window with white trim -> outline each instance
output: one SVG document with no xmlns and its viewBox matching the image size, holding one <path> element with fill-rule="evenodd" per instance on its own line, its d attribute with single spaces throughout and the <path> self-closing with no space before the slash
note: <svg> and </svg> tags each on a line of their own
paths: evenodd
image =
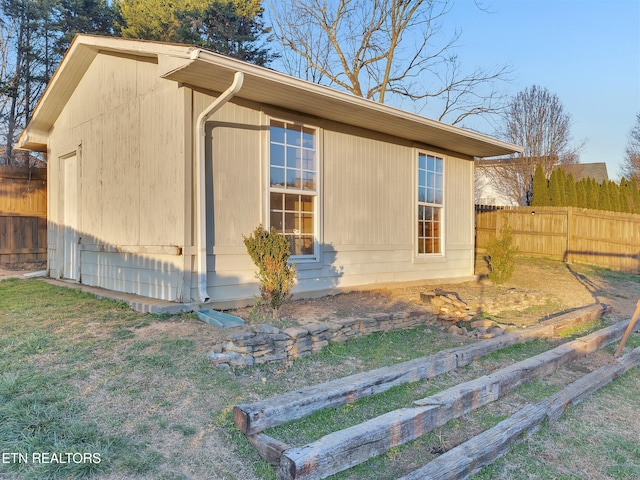
<svg viewBox="0 0 640 480">
<path fill-rule="evenodd" d="M 317 129 L 303 125 L 271 119 L 270 124 L 269 179 L 269 215 L 270 227 L 274 227 L 278 233 L 285 235 L 290 241 L 292 257 L 315 257 L 316 243 L 317 177 Z"/>
<path fill-rule="evenodd" d="M 417 216 L 418 225 L 417 234 L 417 251 L 418 255 L 429 254 L 441 254 L 443 207 L 443 159 L 429 154 L 418 153 Z"/>
</svg>

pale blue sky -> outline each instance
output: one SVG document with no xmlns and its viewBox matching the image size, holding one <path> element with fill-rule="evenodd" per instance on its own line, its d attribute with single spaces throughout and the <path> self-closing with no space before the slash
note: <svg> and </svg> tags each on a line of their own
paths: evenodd
<svg viewBox="0 0 640 480">
<path fill-rule="evenodd" d="M 470 72 L 476 67 L 489 68 L 505 65 L 512 66 L 511 82 L 502 86 L 505 95 L 511 96 L 535 84 L 556 94 L 572 118 L 572 134 L 576 144 L 585 143 L 579 154 L 581 163 L 606 162 L 610 179 L 618 180 L 628 135 L 640 110 L 640 0 L 452 0 L 452 9 L 442 20 L 441 44 L 457 31 L 462 33 L 454 52 L 458 55 L 462 68 Z M 463 125 L 490 135 L 495 135 L 495 128 L 484 121 L 471 121 Z M 428 107 L 400 102 L 396 106 L 431 117 Z M 282 67 L 277 60 L 273 65 L 276 70 Z"/>
<path fill-rule="evenodd" d="M 513 81 L 505 87 L 508 93 L 514 94 L 534 84 L 544 87 L 557 95 L 573 120 L 572 134 L 576 142 L 586 141 L 580 156 L 581 163 L 606 162 L 610 179 L 618 180 L 629 131 L 635 123 L 635 115 L 640 112 L 640 0 L 482 0 L 482 4 L 490 13 L 481 12 L 471 0 L 461 0 L 455 4 L 447 19 L 462 31 L 458 52 L 463 65 L 476 65 L 486 66 L 508 64 L 514 66 Z"/>
</svg>

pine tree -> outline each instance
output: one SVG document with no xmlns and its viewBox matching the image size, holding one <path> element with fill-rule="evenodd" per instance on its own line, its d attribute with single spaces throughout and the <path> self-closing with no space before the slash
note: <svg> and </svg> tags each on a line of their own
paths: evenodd
<svg viewBox="0 0 640 480">
<path fill-rule="evenodd" d="M 179 13 L 177 17 L 181 25 L 177 33 L 181 42 L 191 43 L 216 52 L 258 65 L 264 66 L 277 57 L 261 42 L 261 38 L 269 38 L 270 28 L 266 27 L 262 18 L 263 10 L 259 1 L 246 2 L 245 8 L 241 9 L 235 2 L 219 0 L 209 3 L 201 12 L 193 9 Z"/>
<path fill-rule="evenodd" d="M 7 53 L 6 58 L 10 59 L 11 65 L 2 65 L 6 69 L 0 81 L 0 92 L 4 98 L 0 105 L 0 132 L 9 164 L 25 164 L 32 157 L 26 154 L 22 160 L 12 149 L 18 135 L 30 120 L 39 99 L 75 33 L 112 33 L 112 19 L 111 8 L 106 0 L 0 0 L 0 20 L 5 25 L 10 25 L 10 34 L 0 40 Z"/>
<path fill-rule="evenodd" d="M 163 0 L 115 0 L 115 6 L 118 17 L 116 24 L 116 30 L 125 38 L 131 38 L 172 42 L 177 42 L 177 30 L 178 26 L 175 16 L 176 10 L 184 6 L 186 0 L 177 0 L 173 2 L 167 2 Z"/>
<path fill-rule="evenodd" d="M 48 80 L 47 73 L 49 62 L 49 53 L 46 49 L 48 35 L 41 27 L 47 23 L 50 12 L 37 2 L 18 0 L 1 0 L 0 5 L 2 21 L 12 25 L 13 35 L 7 39 L 9 51 L 8 59 L 11 63 L 6 81 L 2 86 L 2 95 L 7 97 L 2 113 L 2 134 L 5 151 L 9 164 L 18 164 L 19 162 L 14 153 L 13 146 L 19 134 L 30 119 L 38 98 L 42 92 Z"/>
<path fill-rule="evenodd" d="M 276 57 L 264 44 L 270 40 L 271 29 L 264 24 L 261 0 L 177 0 L 170 2 L 163 0 L 116 0 L 116 6 L 120 19 L 116 24 L 123 37 L 162 41 L 194 44 L 213 51 L 259 65 L 266 65 Z"/>
<path fill-rule="evenodd" d="M 545 175 L 542 165 L 538 164 L 536 167 L 533 179 L 532 188 L 532 195 L 531 206 L 550 206 L 549 189 L 549 183 Z"/>
<path fill-rule="evenodd" d="M 107 0 L 56 0 L 54 11 L 54 25 L 59 35 L 55 42 L 56 54 L 63 55 L 66 51 L 75 35 L 80 33 L 112 35 L 113 33 L 115 18 L 115 11 Z"/>
</svg>

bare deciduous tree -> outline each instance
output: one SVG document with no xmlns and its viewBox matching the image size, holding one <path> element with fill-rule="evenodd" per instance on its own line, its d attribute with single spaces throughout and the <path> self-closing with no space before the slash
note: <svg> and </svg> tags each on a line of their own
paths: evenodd
<svg viewBox="0 0 640 480">
<path fill-rule="evenodd" d="M 630 180 L 634 178 L 640 183 L 640 113 L 638 113 L 636 117 L 636 123 L 629 133 L 621 172 L 624 177 Z"/>
<path fill-rule="evenodd" d="M 0 78 L 0 141 L 2 145 L 4 162 L 14 165 L 30 165 L 38 161 L 38 157 L 14 149 L 14 145 L 21 131 L 28 123 L 40 97 L 75 33 L 110 33 L 112 19 L 110 2 L 106 0 L 48 0 L 44 1 L 0 0 L 0 36 L 2 40 L 2 52 L 0 58 L 4 69 Z"/>
<path fill-rule="evenodd" d="M 10 101 L 10 97 L 8 94 L 9 85 L 11 84 L 11 70 L 9 65 L 10 59 L 10 52 L 9 43 L 13 33 L 13 25 L 0 18 L 0 125 L 5 123 Z M 8 164 L 8 159 L 6 153 L 6 148 L 0 147 L 0 165 Z M 0 138 L 5 127 L 0 126 Z"/>
<path fill-rule="evenodd" d="M 506 109 L 500 134 L 505 140 L 523 147 L 523 153 L 513 156 L 509 161 L 501 163 L 499 168 L 488 169 L 487 173 L 494 187 L 514 198 L 521 206 L 530 204 L 533 176 L 537 165 L 541 164 L 547 178 L 558 164 L 578 163 L 579 151 L 584 144 L 574 145 L 571 132 L 571 116 L 565 110 L 557 95 L 550 92 L 545 88 L 534 85 L 514 96 Z"/>
<path fill-rule="evenodd" d="M 450 0 L 277 0 L 270 3 L 270 14 L 277 36 L 284 47 L 283 64 L 290 69 L 289 73 L 320 83 L 335 85 L 355 95 L 382 103 L 388 102 L 389 98 L 407 99 L 428 110 L 431 116 L 456 125 L 471 115 L 497 113 L 502 105 L 502 96 L 498 94 L 497 84 L 509 75 L 509 67 L 479 68 L 465 72 L 453 50 L 461 35 L 458 31 L 449 38 L 445 37 L 441 22 L 450 11 L 452 4 Z"/>
</svg>

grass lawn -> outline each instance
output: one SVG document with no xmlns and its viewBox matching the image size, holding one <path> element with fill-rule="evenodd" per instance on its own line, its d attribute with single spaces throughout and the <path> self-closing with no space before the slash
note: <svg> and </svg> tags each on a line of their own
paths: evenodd
<svg viewBox="0 0 640 480">
<path fill-rule="evenodd" d="M 210 348 L 220 340 L 223 333 L 197 320 L 193 315 L 159 316 L 135 314 L 122 304 L 94 297 L 74 289 L 57 287 L 40 280 L 7 279 L 0 284 L 0 478 L 14 479 L 73 478 L 121 479 L 274 479 L 273 469 L 263 461 L 233 425 L 231 411 L 234 404 L 253 401 L 334 378 L 422 356 L 468 341 L 429 325 L 408 331 L 379 333 L 345 343 L 330 345 L 320 354 L 298 360 L 288 367 L 279 364 L 243 369 L 217 369 L 207 358 Z M 513 446 L 509 454 L 477 475 L 477 479 L 623 479 L 640 478 L 640 420 L 636 419 L 640 406 L 637 368 L 567 413 L 559 422 L 544 426 L 536 435 Z M 501 400 L 416 440 L 333 477 L 344 479 L 396 479 L 470 437 L 506 418 L 527 403 L 540 400 L 610 357 L 616 345 L 543 379 L 529 383 Z M 272 429 L 269 434 L 292 445 L 302 445 L 329 432 L 368 419 L 448 387 L 552 347 L 551 342 L 535 341 L 499 352 L 475 364 L 433 380 L 397 387 L 383 394 Z M 640 290 L 637 277 L 581 266 L 579 274 L 617 293 L 622 285 Z M 567 269 L 560 263 L 547 262 L 545 268 Z M 628 343 L 631 348 L 640 344 L 637 334 Z"/>
</svg>

